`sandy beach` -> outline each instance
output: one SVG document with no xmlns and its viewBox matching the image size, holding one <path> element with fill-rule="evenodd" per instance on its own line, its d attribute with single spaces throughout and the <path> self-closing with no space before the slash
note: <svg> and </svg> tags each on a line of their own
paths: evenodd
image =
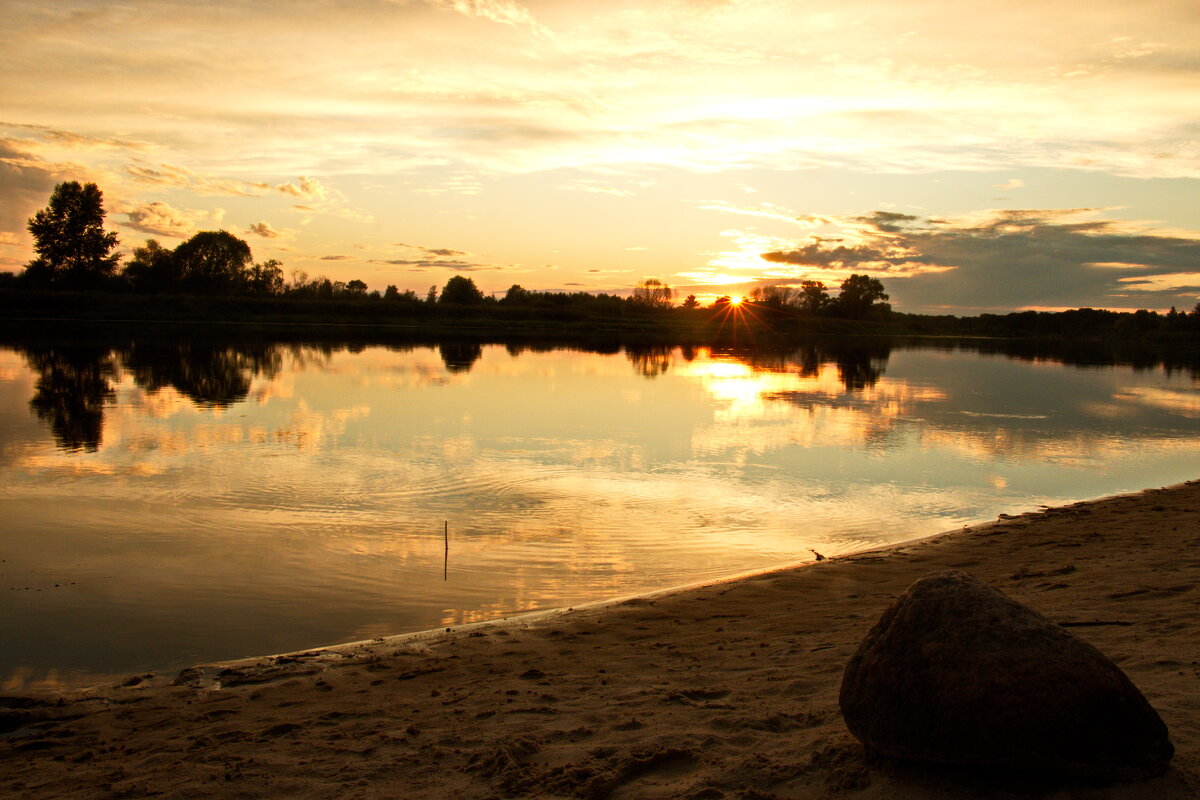
<svg viewBox="0 0 1200 800">
<path fill-rule="evenodd" d="M 870 798 L 1187 798 L 1200 796 L 1200 481 L 1025 514 L 888 548 L 715 584 L 550 614 L 183 671 L 179 676 L 134 676 L 118 685 L 65 694 L 0 699 L 0 792 L 12 798 L 130 797 L 229 798 L 690 798 L 694 800 L 837 797 Z M 1093 783 L 1047 776 L 954 770 L 867 759 L 841 720 L 837 699 L 843 666 L 881 612 L 924 573 L 951 568 L 968 572 L 1070 629 L 1115 661 L 1150 700 L 1168 726 L 1177 752 L 1170 770 L 1161 778 L 1125 784 Z"/>
</svg>

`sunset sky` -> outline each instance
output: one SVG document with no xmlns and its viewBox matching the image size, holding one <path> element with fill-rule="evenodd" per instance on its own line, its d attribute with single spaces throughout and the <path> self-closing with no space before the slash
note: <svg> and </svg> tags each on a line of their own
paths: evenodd
<svg viewBox="0 0 1200 800">
<path fill-rule="evenodd" d="M 650 276 L 705 299 L 758 284 L 822 280 L 833 287 L 853 271 L 881 278 L 899 311 L 966 314 L 1031 307 L 1192 308 L 1200 295 L 1200 17 L 1194 0 L 1094 0 L 1089 3 L 844 0 L 835 4 L 773 0 L 391 0 L 0 2 L 6 52 L 0 63 L 0 269 L 19 270 L 32 254 L 25 223 L 61 180 L 99 183 L 125 252 L 153 237 L 172 247 L 199 230 L 226 229 L 249 241 L 257 261 L 278 257 L 286 269 L 419 291 L 466 273 L 483 289 L 623 291 Z"/>
</svg>

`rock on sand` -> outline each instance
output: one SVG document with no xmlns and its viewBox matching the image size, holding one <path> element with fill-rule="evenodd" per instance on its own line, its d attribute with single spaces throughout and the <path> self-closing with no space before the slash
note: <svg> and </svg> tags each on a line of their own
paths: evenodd
<svg viewBox="0 0 1200 800">
<path fill-rule="evenodd" d="M 1117 780 L 1131 780 L 1163 774 L 1174 752 L 1164 722 L 1123 672 L 1099 651 L 1037 613 L 968 575 L 952 570 L 923 576 L 888 608 L 846 665 L 839 701 L 847 727 L 869 750 L 899 758 L 943 764 L 989 766 L 1056 771 L 1077 776 Z"/>
</svg>

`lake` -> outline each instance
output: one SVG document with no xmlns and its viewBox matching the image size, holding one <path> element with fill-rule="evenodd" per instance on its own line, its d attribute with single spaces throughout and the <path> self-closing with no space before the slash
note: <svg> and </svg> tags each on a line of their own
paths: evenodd
<svg viewBox="0 0 1200 800">
<path fill-rule="evenodd" d="M 38 686 L 80 686 L 120 676 L 490 619 L 684 584 L 892 543 L 1027 509 L 1195 479 L 1200 438 L 1200 358 L 985 342 L 837 340 L 720 348 L 612 345 L 568 348 L 552 345 L 278 340 L 233 341 L 167 331 L 152 335 L 5 336 L 0 342 L 0 642 L 0 684 L 7 691 Z"/>
</svg>

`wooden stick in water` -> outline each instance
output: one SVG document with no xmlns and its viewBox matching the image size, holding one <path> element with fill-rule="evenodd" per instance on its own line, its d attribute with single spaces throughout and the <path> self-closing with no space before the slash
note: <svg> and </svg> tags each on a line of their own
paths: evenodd
<svg viewBox="0 0 1200 800">
<path fill-rule="evenodd" d="M 443 579 L 444 581 L 448 580 L 448 552 L 449 548 L 448 533 L 448 520 L 444 520 L 444 560 Z"/>
</svg>

